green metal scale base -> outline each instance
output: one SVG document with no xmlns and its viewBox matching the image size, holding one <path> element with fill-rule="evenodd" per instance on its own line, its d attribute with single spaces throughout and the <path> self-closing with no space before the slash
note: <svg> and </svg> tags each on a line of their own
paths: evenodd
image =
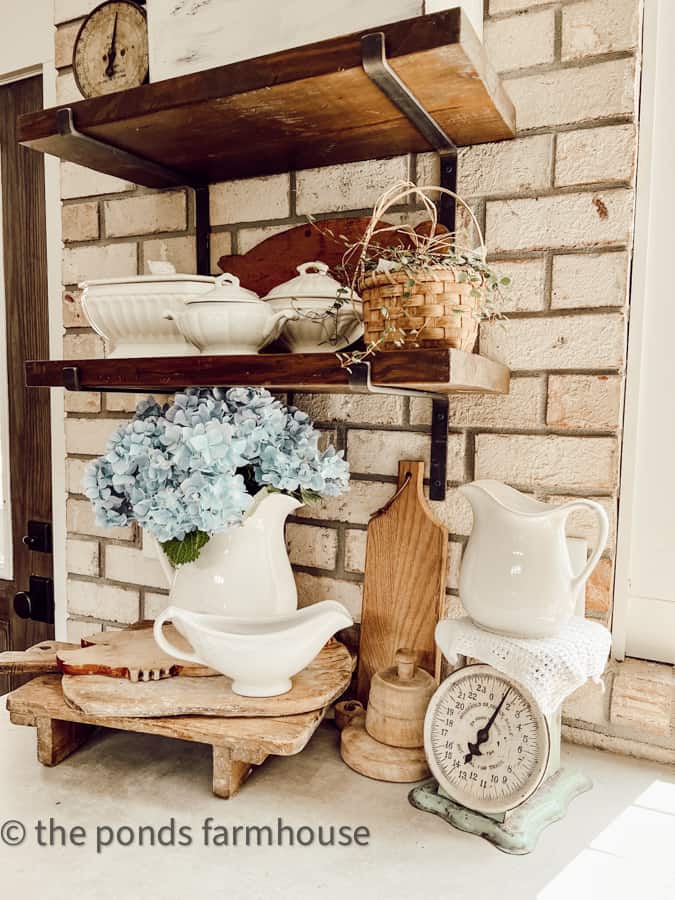
<svg viewBox="0 0 675 900">
<path fill-rule="evenodd" d="M 592 787 L 592 781 L 580 771 L 562 768 L 546 779 L 532 796 L 517 808 L 501 816 L 488 816 L 463 807 L 451 801 L 433 778 L 413 789 L 409 795 L 409 802 L 417 809 L 435 814 L 457 829 L 483 837 L 500 850 L 509 854 L 522 855 L 532 852 L 543 829 L 564 816 L 571 801 L 579 795 Z"/>
</svg>

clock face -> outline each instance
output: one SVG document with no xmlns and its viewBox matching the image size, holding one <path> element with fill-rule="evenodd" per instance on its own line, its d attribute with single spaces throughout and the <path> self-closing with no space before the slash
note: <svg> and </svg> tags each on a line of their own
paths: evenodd
<svg viewBox="0 0 675 900">
<path fill-rule="evenodd" d="M 425 718 L 425 750 L 431 770 L 441 786 L 452 800 L 470 809 L 487 814 L 502 813 L 519 805 L 535 791 L 543 778 L 548 762 L 550 747 L 548 725 L 538 706 L 526 690 L 488 665 L 470 665 L 455 671 L 442 683 L 432 698 Z"/>
<path fill-rule="evenodd" d="M 84 22 L 76 39 L 73 60 L 74 75 L 81 92 L 86 98 L 98 96 L 138 86 L 146 80 L 148 73 L 148 44 L 146 16 L 143 10 L 130 0 L 110 0 L 95 9 Z"/>
</svg>

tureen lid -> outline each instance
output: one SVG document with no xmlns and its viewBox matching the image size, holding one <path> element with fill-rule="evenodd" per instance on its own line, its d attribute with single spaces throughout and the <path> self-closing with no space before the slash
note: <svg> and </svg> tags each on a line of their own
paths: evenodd
<svg viewBox="0 0 675 900">
<path fill-rule="evenodd" d="M 225 273 L 215 279 L 215 287 L 210 291 L 201 295 L 187 298 L 185 302 L 188 304 L 208 302 L 221 301 L 239 302 L 258 303 L 262 302 L 258 294 L 241 286 L 239 278 L 230 273 Z"/>
<path fill-rule="evenodd" d="M 263 299 L 264 301 L 280 299 L 298 299 L 303 298 L 335 300 L 338 296 L 347 301 L 350 297 L 350 289 L 341 284 L 329 274 L 329 268 L 325 263 L 317 261 L 303 263 L 297 267 L 299 275 L 273 288 Z M 359 299 L 355 294 L 354 299 Z"/>
<path fill-rule="evenodd" d="M 214 276 L 202 276 L 176 273 L 174 265 L 167 261 L 148 261 L 147 266 L 150 271 L 150 275 L 145 275 L 103 279 L 94 279 L 81 282 L 77 287 L 84 289 L 95 286 L 140 285 L 146 285 L 154 283 L 174 283 L 191 282 L 215 284 Z"/>
</svg>

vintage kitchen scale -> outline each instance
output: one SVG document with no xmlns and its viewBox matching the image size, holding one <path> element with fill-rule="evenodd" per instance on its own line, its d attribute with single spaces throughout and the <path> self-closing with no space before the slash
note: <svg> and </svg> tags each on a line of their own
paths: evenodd
<svg viewBox="0 0 675 900">
<path fill-rule="evenodd" d="M 475 664 L 456 669 L 438 688 L 431 700 L 425 717 L 424 738 L 426 756 L 434 778 L 413 789 L 408 797 L 415 808 L 436 814 L 458 829 L 482 836 L 502 851 L 512 854 L 525 854 L 532 851 L 543 828 L 562 817 L 572 799 L 592 787 L 592 782 L 582 773 L 560 767 L 561 709 L 546 717 L 530 692 L 518 683 L 489 665 Z"/>
</svg>

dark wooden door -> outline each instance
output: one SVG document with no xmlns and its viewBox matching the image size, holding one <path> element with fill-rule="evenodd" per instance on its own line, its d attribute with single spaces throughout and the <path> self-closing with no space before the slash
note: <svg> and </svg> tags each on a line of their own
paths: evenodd
<svg viewBox="0 0 675 900">
<path fill-rule="evenodd" d="M 53 626 L 18 617 L 14 611 L 14 597 L 17 592 L 28 591 L 30 575 L 53 578 L 52 554 L 32 551 L 22 541 L 29 520 L 51 522 L 50 410 L 48 390 L 27 389 L 24 385 L 24 361 L 49 357 L 44 168 L 42 156 L 18 145 L 15 136 L 16 115 L 42 108 L 42 77 L 33 77 L 0 87 L 0 187 L 2 198 L 2 235 L 8 379 L 9 445 L 1 450 L 9 459 L 13 567 L 12 580 L 0 580 L 0 648 L 22 649 L 54 635 Z M 0 693 L 8 688 L 0 681 Z"/>
</svg>

